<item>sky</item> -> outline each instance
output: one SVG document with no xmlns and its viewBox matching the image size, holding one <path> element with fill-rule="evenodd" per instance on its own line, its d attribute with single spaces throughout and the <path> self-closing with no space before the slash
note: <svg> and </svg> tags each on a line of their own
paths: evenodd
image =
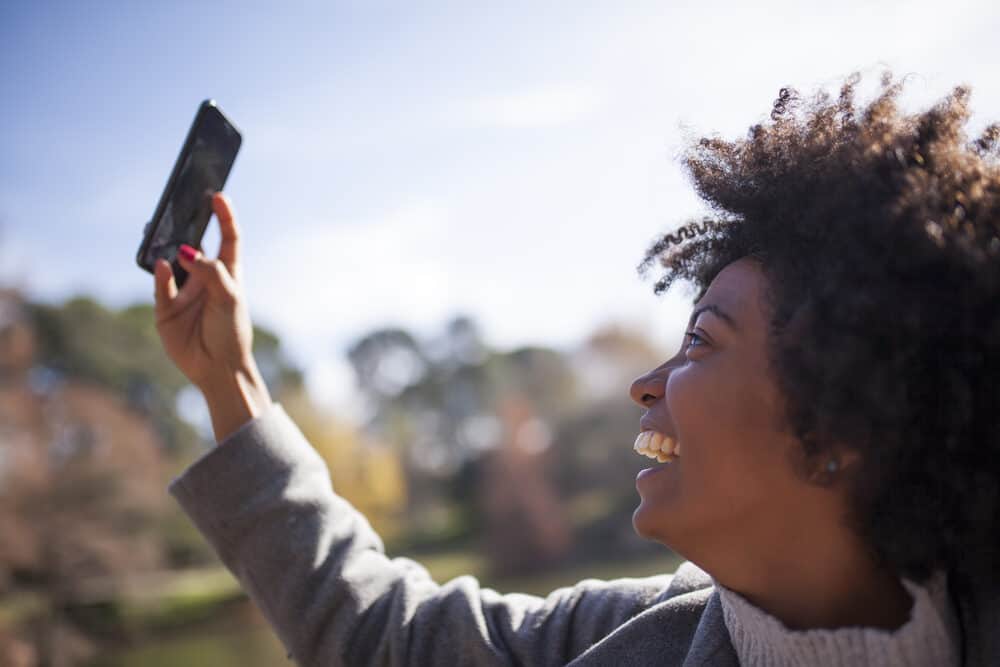
<svg viewBox="0 0 1000 667">
<path fill-rule="evenodd" d="M 849 73 L 860 70 L 870 91 L 884 68 L 909 76 L 904 103 L 922 109 L 961 82 L 973 85 L 971 132 L 1000 117 L 1000 51 L 993 46 L 1000 29 L 1000 4 L 978 0 L 810 3 L 794 2 L 534 2 L 70 3 L 5 1 L 0 11 L 0 284 L 19 286 L 33 299 L 54 303 L 85 293 L 112 307 L 152 301 L 153 277 L 135 265 L 134 255 L 198 105 L 212 97 L 243 132 L 243 145 L 226 187 L 238 213 L 248 303 L 254 321 L 277 332 L 319 402 L 350 412 L 354 383 L 343 353 L 350 343 L 376 326 L 399 325 L 428 336 L 458 313 L 477 319 L 490 343 L 502 348 L 532 343 L 571 348 L 603 324 L 620 323 L 638 328 L 666 350 L 678 344 L 692 304 L 682 289 L 658 298 L 635 271 L 645 249 L 657 236 L 704 212 L 677 159 L 690 137 L 712 134 L 734 139 L 765 118 L 780 87 L 834 90 Z M 213 219 L 202 247 L 214 257 L 219 234 Z"/>
</svg>

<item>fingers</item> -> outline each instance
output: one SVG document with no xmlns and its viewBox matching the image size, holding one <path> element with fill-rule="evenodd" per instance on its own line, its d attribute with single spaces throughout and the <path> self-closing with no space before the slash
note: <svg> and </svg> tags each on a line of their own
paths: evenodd
<svg viewBox="0 0 1000 667">
<path fill-rule="evenodd" d="M 218 303 L 234 303 L 238 297 L 240 279 L 239 246 L 239 231 L 232 204 L 223 192 L 216 192 L 212 198 L 212 208 L 220 223 L 221 242 L 217 260 L 210 259 L 195 249 L 193 258 L 188 258 L 180 251 L 177 255 L 177 263 L 195 279 L 188 280 L 183 289 L 178 289 L 170 264 L 164 259 L 157 260 L 154 268 L 156 309 L 162 315 L 183 310 L 206 290 Z"/>
<path fill-rule="evenodd" d="M 219 259 L 210 259 L 201 252 L 183 244 L 177 258 L 180 264 L 190 275 L 195 280 L 189 280 L 191 297 L 185 295 L 190 291 L 187 283 L 177 299 L 193 298 L 198 285 L 203 285 L 213 299 L 219 303 L 228 304 L 235 303 L 238 293 L 238 287 L 225 264 Z M 185 254 L 186 249 L 193 255 Z"/>
<path fill-rule="evenodd" d="M 178 289 L 169 263 L 164 259 L 161 258 L 156 260 L 154 267 L 155 283 L 155 310 L 164 312 L 174 303 L 178 293 Z"/>
<path fill-rule="evenodd" d="M 218 258 L 223 264 L 236 282 L 240 282 L 239 267 L 239 230 L 235 218 L 235 213 L 231 202 L 223 192 L 216 192 L 212 199 L 212 208 L 219 221 L 221 234 L 221 240 Z"/>
</svg>

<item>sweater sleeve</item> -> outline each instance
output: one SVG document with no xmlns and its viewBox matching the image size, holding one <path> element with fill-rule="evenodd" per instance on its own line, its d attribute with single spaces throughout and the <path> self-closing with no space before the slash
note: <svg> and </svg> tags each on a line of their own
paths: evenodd
<svg viewBox="0 0 1000 667">
<path fill-rule="evenodd" d="M 505 595 L 481 586 L 475 578 L 466 575 L 438 585 L 420 564 L 405 558 L 387 558 L 382 542 L 365 518 L 331 488 L 327 467 L 280 405 L 276 403 L 194 464 L 171 484 L 170 491 L 262 611 L 293 658 L 301 665 L 563 665 L 654 602 L 668 587 L 671 576 L 608 581 L 586 580 L 543 597 L 515 593 Z"/>
</svg>

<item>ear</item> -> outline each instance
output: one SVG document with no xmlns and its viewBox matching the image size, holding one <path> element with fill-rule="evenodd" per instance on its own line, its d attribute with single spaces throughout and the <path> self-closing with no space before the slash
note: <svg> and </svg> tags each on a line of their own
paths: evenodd
<svg viewBox="0 0 1000 667">
<path fill-rule="evenodd" d="M 826 450 L 821 454 L 813 458 L 807 464 L 809 481 L 819 486 L 829 487 L 838 486 L 850 478 L 862 461 L 860 453 L 855 449 L 840 444 Z"/>
</svg>

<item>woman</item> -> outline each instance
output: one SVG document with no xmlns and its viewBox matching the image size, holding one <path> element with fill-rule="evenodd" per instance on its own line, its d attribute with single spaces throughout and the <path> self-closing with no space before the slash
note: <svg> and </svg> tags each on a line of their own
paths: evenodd
<svg viewBox="0 0 1000 667">
<path fill-rule="evenodd" d="M 237 229 L 231 206 L 221 193 L 212 202 L 223 232 L 218 260 L 196 254 L 180 261 L 193 278 L 179 294 L 166 261 L 156 269 L 157 326 L 169 356 L 208 399 L 218 446 L 175 481 L 170 489 L 258 604 L 296 660 L 305 665 L 430 664 L 1000 665 L 1000 547 L 1000 307 L 1000 169 L 995 150 L 1000 128 L 992 125 L 977 142 L 965 143 L 968 91 L 962 87 L 927 112 L 908 116 L 896 106 L 901 86 L 886 76 L 873 103 L 858 107 L 853 76 L 834 101 L 822 93 L 809 100 L 782 89 L 768 123 L 753 126 L 744 140 L 701 139 L 689 149 L 684 162 L 713 215 L 653 244 L 640 268 L 662 264 L 657 293 L 682 279 L 698 289 L 682 350 L 632 384 L 631 397 L 645 408 L 635 449 L 665 462 L 639 474 L 635 529 L 688 559 L 673 575 L 599 582 L 591 579 L 541 598 L 483 590 L 471 576 L 439 585 L 414 561 L 387 558 L 367 521 L 331 490 L 326 468 L 279 405 L 272 403 L 251 355 L 251 325 L 241 287 Z"/>
</svg>

